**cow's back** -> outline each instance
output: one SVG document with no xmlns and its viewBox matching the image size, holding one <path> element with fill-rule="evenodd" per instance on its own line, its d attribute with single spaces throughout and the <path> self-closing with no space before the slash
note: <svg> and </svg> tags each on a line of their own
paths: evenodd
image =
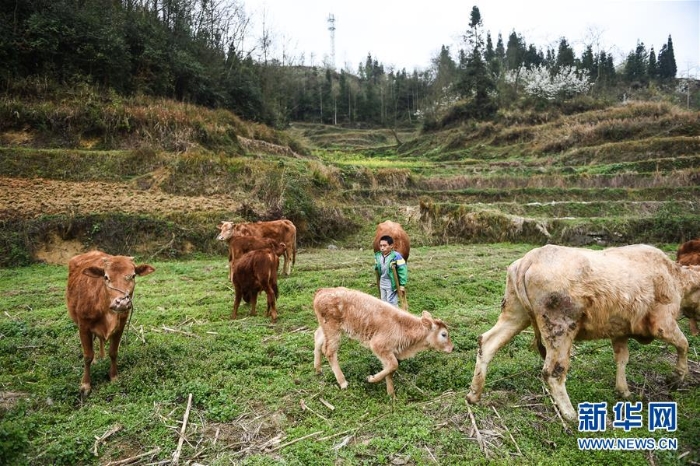
<svg viewBox="0 0 700 466">
<path fill-rule="evenodd" d="M 407 312 L 366 293 L 342 287 L 335 288 L 323 288 L 318 290 L 315 295 L 313 304 L 317 317 L 335 322 L 352 337 L 361 340 L 369 340 L 369 335 L 380 329 L 389 332 L 418 318 Z"/>
<path fill-rule="evenodd" d="M 599 338 L 598 332 L 611 330 L 607 322 L 620 322 L 633 333 L 642 326 L 642 321 L 656 303 L 667 304 L 677 301 L 680 305 L 680 293 L 674 273 L 675 264 L 661 250 L 645 245 L 634 245 L 597 251 L 581 248 L 549 245 L 532 250 L 511 265 L 508 272 L 507 293 L 514 292 L 526 309 L 537 314 L 563 313 L 568 320 L 577 321 L 583 318 L 583 327 L 593 333 L 588 334 L 582 333 L 580 338 Z"/>
<path fill-rule="evenodd" d="M 373 243 L 373 248 L 375 253 L 379 251 L 379 244 L 381 237 L 386 235 L 391 236 L 394 242 L 394 250 L 398 251 L 407 262 L 410 254 L 410 239 L 405 231 L 399 223 L 388 220 L 377 225 L 377 227 Z"/>
</svg>

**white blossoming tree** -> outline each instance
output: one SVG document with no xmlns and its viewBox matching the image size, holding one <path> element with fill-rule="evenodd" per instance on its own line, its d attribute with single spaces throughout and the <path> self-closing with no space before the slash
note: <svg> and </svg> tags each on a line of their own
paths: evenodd
<svg viewBox="0 0 700 466">
<path fill-rule="evenodd" d="M 583 94 L 589 91 L 592 85 L 589 81 L 588 71 L 584 70 L 577 72 L 575 68 L 569 66 L 561 68 L 556 74 L 552 75 L 548 69 L 542 66 L 538 66 L 531 69 L 521 69 L 518 73 L 511 71 L 506 74 L 506 81 L 510 83 L 515 83 L 522 84 L 524 91 L 529 95 L 534 97 L 551 101 L 558 99 L 566 99 L 578 94 Z"/>
</svg>

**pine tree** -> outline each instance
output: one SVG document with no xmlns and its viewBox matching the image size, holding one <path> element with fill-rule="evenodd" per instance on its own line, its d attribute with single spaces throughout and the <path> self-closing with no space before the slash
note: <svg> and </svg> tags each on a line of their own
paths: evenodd
<svg viewBox="0 0 700 466">
<path fill-rule="evenodd" d="M 668 42 L 662 46 L 658 56 L 658 75 L 660 79 L 672 79 L 676 77 L 677 69 L 674 53 L 672 39 L 669 34 Z"/>
<path fill-rule="evenodd" d="M 526 51 L 524 39 L 514 31 L 512 31 L 509 37 L 505 54 L 506 60 L 506 70 L 516 70 L 523 64 Z"/>
<path fill-rule="evenodd" d="M 658 67 L 656 57 L 653 46 L 652 45 L 649 55 L 648 63 L 647 68 L 647 75 L 650 80 L 655 80 L 658 76 Z"/>
<path fill-rule="evenodd" d="M 569 44 L 565 37 L 561 37 L 559 43 L 558 50 L 556 58 L 555 70 L 559 70 L 565 67 L 570 67 L 574 66 L 575 62 L 575 54 L 573 48 Z"/>
</svg>

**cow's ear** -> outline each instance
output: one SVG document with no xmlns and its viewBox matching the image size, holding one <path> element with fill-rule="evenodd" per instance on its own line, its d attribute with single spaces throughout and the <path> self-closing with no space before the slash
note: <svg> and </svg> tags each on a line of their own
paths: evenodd
<svg viewBox="0 0 700 466">
<path fill-rule="evenodd" d="M 105 276 L 105 272 L 104 269 L 96 266 L 92 266 L 85 269 L 84 269 L 82 273 L 87 276 L 94 278 L 101 278 Z"/>
<path fill-rule="evenodd" d="M 434 321 L 433 320 L 432 315 L 427 311 L 423 311 L 422 314 L 421 320 L 423 324 L 424 325 L 428 327 L 432 326 Z"/>
<path fill-rule="evenodd" d="M 148 264 L 143 264 L 136 267 L 135 271 L 138 276 L 142 276 L 147 275 L 155 271 L 155 268 Z"/>
</svg>

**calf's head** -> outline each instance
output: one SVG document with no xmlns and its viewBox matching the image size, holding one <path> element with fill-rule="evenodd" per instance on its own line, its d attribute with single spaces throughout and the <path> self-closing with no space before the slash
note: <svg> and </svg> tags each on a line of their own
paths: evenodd
<svg viewBox="0 0 700 466">
<path fill-rule="evenodd" d="M 454 347 L 450 339 L 446 324 L 442 320 L 433 318 L 429 312 L 423 311 L 421 318 L 421 321 L 424 326 L 429 329 L 429 333 L 427 337 L 427 342 L 430 348 L 448 353 L 452 352 Z"/>
<path fill-rule="evenodd" d="M 139 276 L 148 275 L 156 270 L 149 264 L 134 265 L 133 258 L 121 256 L 110 259 L 105 259 L 102 267 L 94 266 L 88 267 L 82 273 L 90 277 L 103 280 L 103 285 L 109 297 L 111 310 L 118 313 L 129 312 L 132 308 L 132 298 L 135 286 L 135 276 Z"/>
<path fill-rule="evenodd" d="M 223 241 L 227 241 L 229 239 L 233 236 L 234 224 L 233 222 L 221 221 L 218 226 L 220 232 L 217 236 L 217 240 Z"/>
<path fill-rule="evenodd" d="M 694 273 L 698 279 L 696 283 L 682 299 L 681 304 L 681 313 L 685 316 L 689 318 L 690 324 L 690 330 L 693 335 L 697 335 L 700 333 L 697 322 L 700 318 L 700 266 L 696 265 L 684 266 L 684 268 L 690 269 Z"/>
</svg>

